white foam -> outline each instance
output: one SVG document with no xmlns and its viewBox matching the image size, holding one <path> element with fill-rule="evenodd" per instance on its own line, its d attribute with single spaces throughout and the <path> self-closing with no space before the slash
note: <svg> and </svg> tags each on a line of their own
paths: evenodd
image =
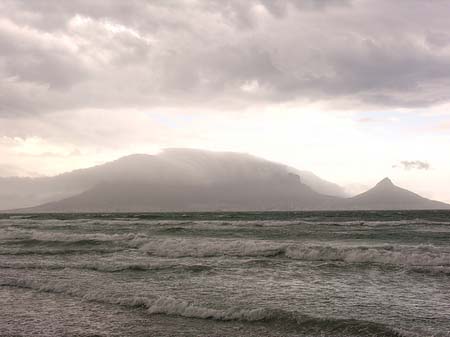
<svg viewBox="0 0 450 337">
<path fill-rule="evenodd" d="M 162 297 L 148 303 L 148 313 L 155 314 L 161 313 L 171 315 L 176 315 L 185 317 L 222 320 L 235 320 L 256 321 L 268 318 L 268 314 L 267 310 L 261 309 L 240 309 L 238 308 L 225 310 L 221 310 L 199 306 L 197 306 L 187 301 L 179 300 L 169 297 L 166 298 Z"/>
<path fill-rule="evenodd" d="M 216 239 L 202 239 L 202 240 L 187 238 L 165 238 L 152 240 L 142 245 L 140 249 L 150 254 L 165 257 L 209 257 L 225 255 L 228 256 L 273 256 L 284 252 L 287 244 L 275 243 L 272 241 L 254 240 Z"/>
<path fill-rule="evenodd" d="M 226 256 L 246 256 L 253 257 L 257 256 L 266 257 L 281 255 L 291 259 L 313 261 L 341 261 L 349 263 L 374 263 L 413 266 L 445 266 L 450 265 L 450 251 L 444 248 L 424 245 L 414 246 L 392 245 L 368 246 L 310 245 L 303 245 L 298 243 L 257 240 L 204 239 L 184 238 L 164 238 L 151 240 L 142 245 L 140 249 L 152 255 L 164 257 L 203 257 Z"/>
<path fill-rule="evenodd" d="M 92 233 L 81 234 L 77 233 L 68 233 L 48 231 L 19 229 L 14 227 L 8 227 L 0 229 L 0 240 L 9 240 L 13 239 L 20 240 L 56 241 L 68 242 L 72 242 L 88 240 L 99 241 L 132 241 L 137 242 L 143 238 L 147 238 L 144 234 L 138 233 L 116 234 Z"/>
<path fill-rule="evenodd" d="M 192 318 L 197 318 L 223 320 L 235 320 L 256 321 L 270 317 L 269 311 L 264 309 L 254 309 L 232 308 L 222 310 L 200 306 L 184 300 L 179 300 L 172 297 L 151 297 L 129 296 L 115 294 L 113 297 L 110 292 L 101 290 L 88 290 L 84 287 L 79 286 L 75 286 L 63 281 L 57 282 L 40 282 L 30 279 L 11 279 L 0 283 L 1 286 L 10 286 L 31 289 L 43 292 L 60 293 L 84 299 L 84 300 L 138 307 L 145 307 L 150 314 L 161 314 L 174 315 Z"/>
<path fill-rule="evenodd" d="M 286 251 L 286 256 L 293 259 L 316 261 L 341 261 L 349 263 L 374 263 L 413 266 L 417 265 L 424 266 L 441 266 L 450 265 L 450 253 L 443 251 L 437 247 L 417 246 L 361 246 L 353 247 L 324 245 L 326 246 L 289 246 Z"/>
<path fill-rule="evenodd" d="M 37 232 L 35 231 L 31 233 L 30 239 L 42 241 L 55 241 L 72 242 L 88 240 L 97 241 L 115 241 L 132 240 L 136 238 L 136 234 L 105 234 L 101 233 L 83 234 L 62 233 L 54 232 Z"/>
</svg>

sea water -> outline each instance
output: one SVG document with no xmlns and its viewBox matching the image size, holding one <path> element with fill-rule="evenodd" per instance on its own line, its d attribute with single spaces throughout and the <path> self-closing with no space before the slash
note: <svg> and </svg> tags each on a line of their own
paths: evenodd
<svg viewBox="0 0 450 337">
<path fill-rule="evenodd" d="M 450 211 L 393 212 L 291 212 L 233 213 L 88 214 L 0 215 L 0 336 L 312 336 L 450 336 Z"/>
</svg>

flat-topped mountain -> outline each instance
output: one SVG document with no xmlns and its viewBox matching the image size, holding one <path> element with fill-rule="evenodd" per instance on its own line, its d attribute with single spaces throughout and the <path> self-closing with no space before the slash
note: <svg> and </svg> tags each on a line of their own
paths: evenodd
<svg viewBox="0 0 450 337">
<path fill-rule="evenodd" d="M 182 187 L 186 191 L 195 187 L 209 189 L 213 187 L 251 184 L 258 182 L 266 186 L 265 194 L 272 189 L 275 191 L 280 181 L 291 178 L 296 175 L 301 177 L 301 183 L 321 194 L 337 196 L 345 196 L 343 188 L 320 178 L 308 171 L 302 171 L 283 165 L 245 154 L 228 152 L 217 152 L 189 149 L 168 149 L 157 155 L 138 154 L 127 156 L 111 162 L 90 168 L 73 171 L 52 177 L 34 178 L 0 178 L 0 210 L 31 207 L 58 201 L 84 193 L 96 191 L 106 187 L 110 189 L 115 185 L 126 189 L 127 183 L 129 186 L 142 185 L 151 186 L 160 190 L 164 187 L 177 186 Z M 181 189 L 177 195 L 182 195 Z"/>
<path fill-rule="evenodd" d="M 109 163 L 48 178 L 0 178 L 0 209 L 20 208 L 20 212 L 146 212 L 169 211 L 227 211 L 352 210 L 407 209 L 441 209 L 450 208 L 447 204 L 423 198 L 416 194 L 396 186 L 387 178 L 368 191 L 351 198 L 345 198 L 341 188 L 337 185 L 324 181 L 311 173 L 299 170 L 245 154 L 184 149 L 171 149 L 156 155 L 131 155 Z"/>
</svg>

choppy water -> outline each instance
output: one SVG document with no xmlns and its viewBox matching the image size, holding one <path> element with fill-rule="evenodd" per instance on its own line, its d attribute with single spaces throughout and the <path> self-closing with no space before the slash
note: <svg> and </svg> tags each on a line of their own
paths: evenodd
<svg viewBox="0 0 450 337">
<path fill-rule="evenodd" d="M 450 212 L 425 211 L 421 212 L 340 212 L 129 214 L 34 215 L 23 216 L 0 215 L 0 336 L 450 336 Z"/>
</svg>

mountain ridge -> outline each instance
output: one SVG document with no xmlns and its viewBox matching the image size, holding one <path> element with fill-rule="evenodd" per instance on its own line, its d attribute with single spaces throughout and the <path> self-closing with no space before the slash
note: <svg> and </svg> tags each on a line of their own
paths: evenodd
<svg viewBox="0 0 450 337">
<path fill-rule="evenodd" d="M 225 179 L 235 172 L 249 176 L 255 171 L 284 173 L 289 172 L 302 176 L 302 181 L 321 194 L 345 196 L 344 188 L 322 179 L 310 172 L 300 170 L 250 155 L 233 152 L 216 152 L 192 149 L 167 149 L 157 155 L 141 154 L 133 154 L 102 164 L 87 168 L 74 170 L 51 177 L 29 178 L 0 178 L 0 209 L 6 209 L 25 208 L 56 201 L 82 193 L 102 182 L 135 179 L 158 182 L 163 181 L 184 184 L 206 184 L 217 178 Z"/>
<path fill-rule="evenodd" d="M 112 162 L 66 173 L 47 179 L 47 183 L 52 183 L 60 189 L 66 189 L 66 195 L 53 195 L 53 199 L 29 206 L 17 207 L 17 212 L 88 212 L 205 211 L 255 211 L 278 210 L 282 211 L 299 210 L 361 210 L 384 209 L 448 209 L 450 205 L 440 202 L 427 199 L 397 186 L 388 178 L 384 178 L 372 188 L 365 192 L 351 198 L 321 193 L 307 184 L 312 181 L 308 171 L 303 171 L 246 154 L 231 152 L 217 152 L 188 149 L 169 149 L 157 155 L 135 154 L 120 158 Z M 325 182 L 310 172 L 313 177 L 317 178 L 316 184 L 325 189 L 330 186 Z M 0 179 L 0 191 L 3 184 Z M 36 181 L 28 180 L 30 184 Z"/>
</svg>

